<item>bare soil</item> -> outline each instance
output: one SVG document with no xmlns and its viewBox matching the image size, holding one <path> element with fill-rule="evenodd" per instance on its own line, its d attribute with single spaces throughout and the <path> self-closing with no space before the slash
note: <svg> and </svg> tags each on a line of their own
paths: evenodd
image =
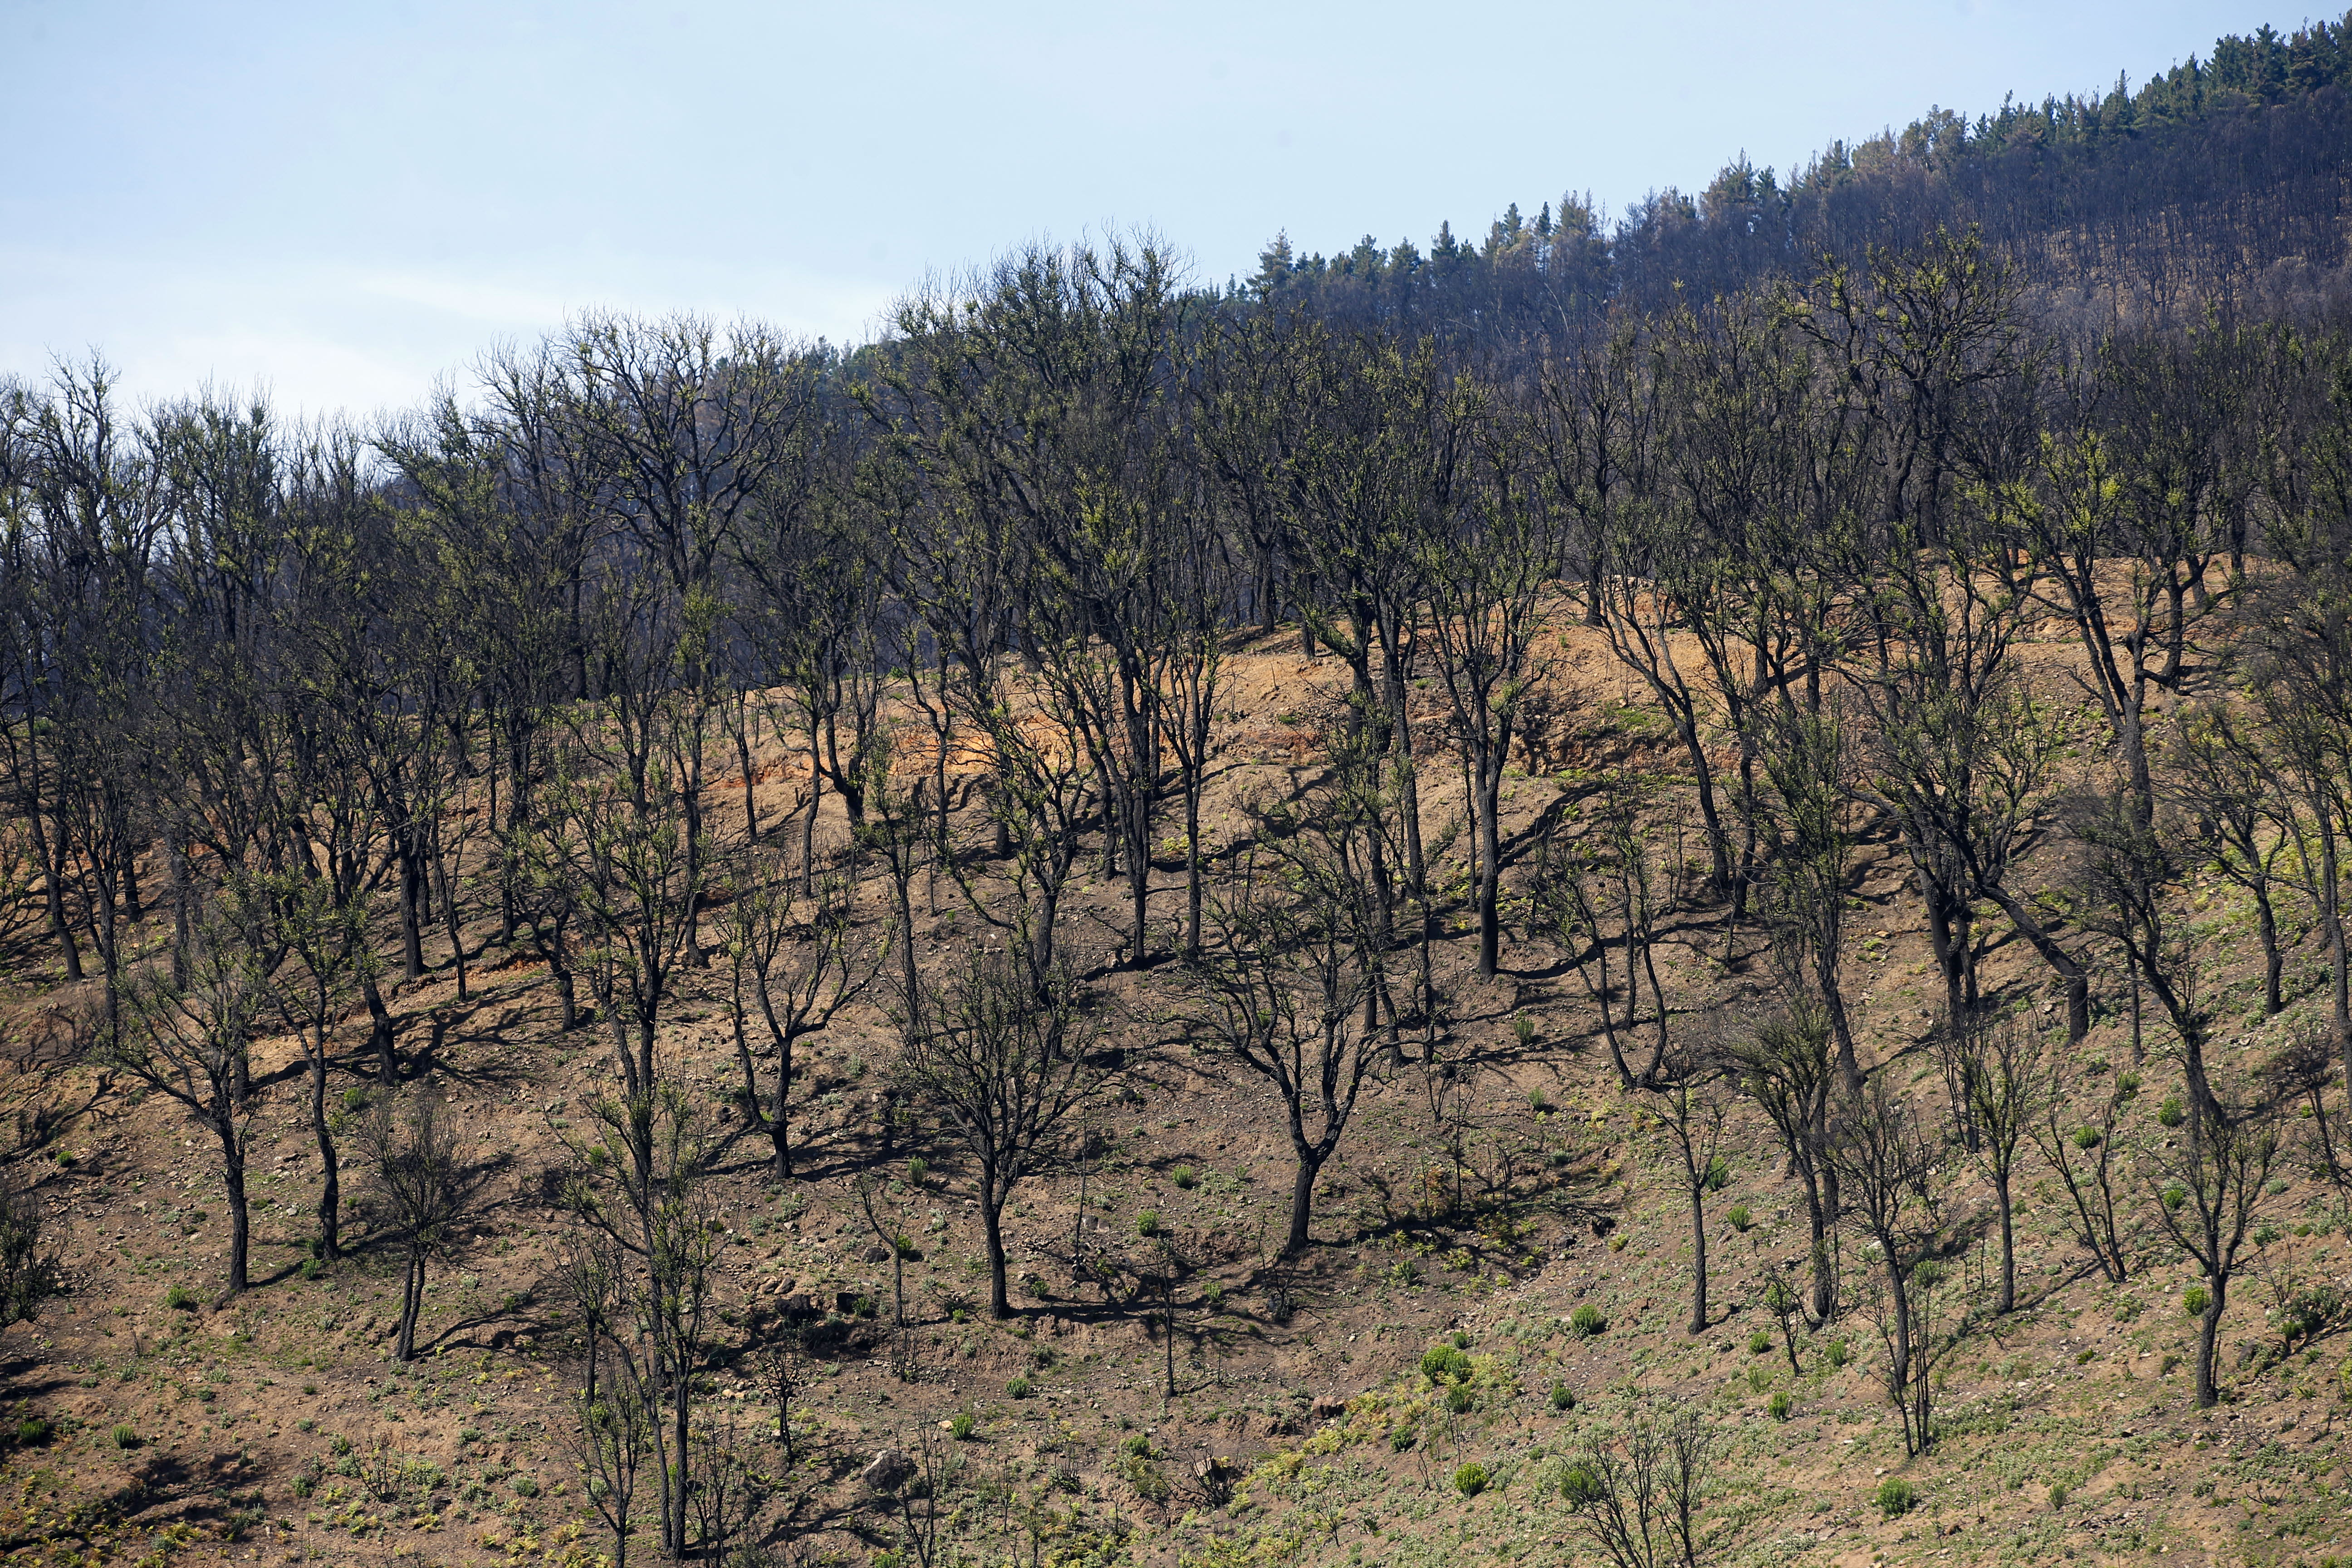
<svg viewBox="0 0 2352 1568">
<path fill-rule="evenodd" d="M 856 1479 L 878 1447 L 931 1452 L 949 1470 L 940 1561 L 1090 1564 L 1593 1562 L 1557 1485 L 1564 1458 L 1635 1408 L 1700 1411 L 1720 1434 L 1707 1522 L 1724 1563 L 2333 1563 L 2352 1501 L 2339 1435 L 2352 1375 L 2341 1339 L 2270 1365 L 2267 1287 L 2297 1279 L 2352 1285 L 2338 1198 L 2297 1162 L 2270 1200 L 2261 1277 L 2242 1282 L 2225 1322 L 2229 1399 L 2210 1413 L 2189 1408 L 2189 1269 L 2161 1246 L 2136 1176 L 2133 1277 L 2109 1285 L 2064 1228 L 2063 1197 L 2030 1154 L 2021 1181 L 2021 1304 L 1952 1354 L 1937 1403 L 1950 1427 L 1927 1457 L 1906 1460 L 1866 1311 L 1800 1336 L 1793 1377 L 1758 1295 L 1766 1267 L 1803 1257 L 1803 1208 L 1759 1115 L 1734 1111 L 1728 1186 L 1710 1201 L 1715 1307 L 1706 1333 L 1686 1334 L 1689 1232 L 1668 1149 L 1646 1109 L 1614 1088 L 1584 988 L 1553 947 L 1513 931 L 1498 979 L 1475 982 L 1465 908 L 1449 913 L 1444 959 L 1472 1131 L 1457 1168 L 1432 1116 L 1433 1083 L 1408 1060 L 1368 1096 L 1319 1191 L 1314 1249 L 1292 1264 L 1276 1258 L 1292 1175 L 1273 1097 L 1227 1062 L 1172 1050 L 1150 1055 L 1093 1122 L 1100 1151 L 1076 1169 L 1024 1187 L 1012 1223 L 1018 1315 L 988 1321 L 981 1240 L 960 1163 L 940 1149 L 919 1182 L 881 1131 L 893 1034 L 877 1006 L 862 1006 L 818 1039 L 793 1109 L 802 1177 L 779 1187 L 751 1136 L 732 1146 L 722 1352 L 741 1351 L 797 1296 L 835 1325 L 804 1396 L 812 1430 L 776 1514 L 778 1562 L 863 1564 L 905 1550 L 904 1522 Z M 117 1099 L 76 1131 L 41 1191 L 68 1240 L 69 1293 L 0 1342 L 16 1435 L 0 1466 L 0 1554 L 18 1563 L 587 1563 L 611 1552 L 560 1436 L 572 1419 L 570 1340 L 547 1280 L 564 1237 L 562 1133 L 611 1077 L 608 1037 L 593 1025 L 560 1036 L 550 987 L 482 921 L 463 1001 L 446 953 L 394 998 L 405 1061 L 439 1081 L 471 1144 L 501 1166 L 496 1197 L 457 1262 L 433 1277 L 415 1364 L 390 1360 L 399 1266 L 360 1230 L 356 1257 L 305 1272 L 319 1176 L 293 1042 L 270 1042 L 253 1162 L 255 1288 L 218 1305 L 226 1223 L 216 1150 L 166 1103 Z M 1517 847 L 1607 769 L 1680 776 L 1681 757 L 1595 632 L 1564 627 L 1555 723 L 1535 738 L 1508 796 Z M 1345 677 L 1288 639 L 1252 644 L 1229 665 L 1211 843 L 1230 842 L 1252 793 L 1298 788 L 1316 769 L 1314 711 Z M 1848 967 L 1865 1047 L 1926 1090 L 1938 1080 L 1922 1043 L 1941 993 L 1897 849 L 1885 836 L 1870 843 Z M 2291 953 L 2289 1013 L 2263 1020 L 2250 916 L 2217 880 L 2192 895 L 2223 1000 L 2222 1051 L 2250 1063 L 2321 1003 L 2316 943 Z M 662 1048 L 723 1117 L 736 1072 L 719 969 L 693 977 Z M 1760 962 L 1726 964 L 1720 910 L 1682 917 L 1667 950 L 1676 1007 L 1738 1006 L 1767 985 Z M 891 1371 L 889 1275 L 850 1193 L 855 1174 L 895 1173 L 888 1203 L 924 1256 L 907 1269 L 916 1375 Z M 773 1416 L 740 1357 L 711 1371 L 707 1415 L 782 1473 Z M 1177 980 L 1171 965 L 1104 976 L 1137 1046 L 1160 1038 Z M 33 934 L 10 951 L 9 1004 L 22 1028 L 70 1002 Z M 2113 974 L 2080 1071 L 2086 1105 L 2130 1060 Z M 801 798 L 806 771 L 772 742 L 754 761 L 759 804 L 771 827 Z M 1987 981 L 2047 1015 L 2054 991 L 2022 942 L 1995 952 Z M 1419 1371 L 1423 1352 L 1458 1331 L 1477 1370 L 1456 1411 Z M 1170 1396 L 1167 1304 L 1131 1283 L 1161 1255 L 1144 1216 L 1181 1259 Z M 1443 755 L 1423 777 L 1432 842 L 1460 808 L 1461 785 Z M 2172 1072 L 2157 1055 L 2130 1135 L 2160 1141 L 2153 1110 Z M 1107 952 L 1124 914 L 1121 886 L 1086 889 Z M 1096 1253 L 1129 1265 L 1105 1284 L 1071 1267 L 1080 1226 Z M 1885 1518 L 1874 1500 L 1888 1475 L 1913 1484 L 1916 1506 Z M 928 936 L 959 896 L 944 879 L 918 900 Z M 1182 883 L 1173 862 L 1160 870 L 1155 914 L 1177 921 Z M 741 780 L 710 791 L 722 826 L 740 831 Z M 2061 699 L 2067 644 L 2040 648 Z M 1439 855 L 1439 877 L 1462 877 L 1459 837 Z M 1456 1472 L 1475 1462 L 1486 1484 L 1465 1497 Z"/>
</svg>

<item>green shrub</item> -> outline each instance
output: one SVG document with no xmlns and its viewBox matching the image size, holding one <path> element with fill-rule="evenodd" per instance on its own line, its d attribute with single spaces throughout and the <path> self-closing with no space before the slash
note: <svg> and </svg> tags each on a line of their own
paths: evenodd
<svg viewBox="0 0 2352 1568">
<path fill-rule="evenodd" d="M 513 1477 L 509 1484 L 516 1495 L 527 1499 L 538 1497 L 541 1489 L 537 1480 L 529 1475 L 519 1474 Z"/>
<path fill-rule="evenodd" d="M 2085 1125 L 2077 1129 L 2072 1140 L 2078 1148 L 2086 1152 L 2097 1148 L 2103 1141 L 2103 1134 L 2099 1129 L 2089 1125 Z"/>
<path fill-rule="evenodd" d="M 1752 1392 L 1761 1394 L 1771 1385 L 1773 1374 L 1771 1366 L 1768 1363 L 1759 1362 L 1749 1364 L 1748 1371 L 1748 1383 Z"/>
<path fill-rule="evenodd" d="M 1171 1173 L 1171 1181 L 1176 1187 L 1181 1190 L 1190 1190 L 1197 1184 L 1198 1177 L 1194 1168 L 1188 1164 L 1179 1164 Z"/>
<path fill-rule="evenodd" d="M 1827 1349 L 1827 1357 L 1832 1368 L 1843 1368 L 1851 1359 L 1851 1347 L 1847 1341 L 1842 1339 L 1831 1342 Z"/>
<path fill-rule="evenodd" d="M 168 1310 L 194 1310 L 199 1303 L 196 1296 L 184 1286 L 175 1284 L 169 1288 L 164 1298 L 164 1304 Z"/>
<path fill-rule="evenodd" d="M 1161 1223 L 1160 1215 L 1155 1210 L 1145 1210 L 1139 1215 L 1136 1224 L 1137 1235 L 1148 1238 L 1159 1234 Z"/>
<path fill-rule="evenodd" d="M 1212 1311 L 1220 1310 L 1223 1305 L 1225 1291 L 1221 1282 L 1213 1279 L 1206 1282 L 1202 1289 L 1202 1301 Z"/>
<path fill-rule="evenodd" d="M 927 1161 L 919 1157 L 912 1157 L 908 1162 L 907 1179 L 910 1184 L 919 1186 L 924 1185 L 929 1168 Z"/>
<path fill-rule="evenodd" d="M 2051 1486 L 2048 1492 L 2048 1502 L 2053 1510 L 2063 1509 L 2070 1499 L 2069 1489 L 2063 1482 Z"/>
<path fill-rule="evenodd" d="M 298 1268 L 299 1277 L 306 1280 L 315 1280 L 322 1277 L 325 1271 L 324 1265 L 320 1258 L 313 1257 L 304 1258 Z"/>
<path fill-rule="evenodd" d="M 957 1441 L 970 1441 L 975 1434 L 977 1426 L 975 1417 L 970 1411 L 958 1411 L 950 1418 L 950 1431 L 951 1438 Z"/>
<path fill-rule="evenodd" d="M 1433 1383 L 1465 1383 L 1473 1376 L 1473 1366 L 1465 1352 L 1449 1345 L 1441 1345 L 1433 1348 L 1424 1353 L 1420 1364 L 1423 1376 Z"/>
<path fill-rule="evenodd" d="M 1719 1154 L 1712 1157 L 1705 1176 L 1705 1187 L 1709 1192 L 1719 1192 L 1728 1185 L 1730 1179 L 1730 1172 L 1727 1160 Z"/>
<path fill-rule="evenodd" d="M 1015 1399 L 1026 1399 L 1032 1392 L 1031 1384 L 1024 1376 L 1016 1375 L 1006 1384 L 1006 1392 L 1009 1396 Z"/>
<path fill-rule="evenodd" d="M 1466 1352 L 1472 1348 L 1472 1339 L 1465 1331 L 1456 1330 L 1449 1335 L 1448 1341 L 1454 1349 Z"/>
<path fill-rule="evenodd" d="M 2187 1188 L 2178 1184 L 2166 1186 L 2161 1194 L 2161 1200 L 2168 1209 L 2177 1213 L 2183 1207 L 2188 1198 Z"/>
<path fill-rule="evenodd" d="M 1916 1504 L 1916 1494 L 1910 1483 L 1899 1477 L 1888 1477 L 1882 1481 L 1875 1494 L 1875 1503 L 1884 1516 L 1890 1519 L 1910 1511 Z"/>
<path fill-rule="evenodd" d="M 2158 1119 L 2164 1127 L 2172 1128 L 2180 1126 L 2186 1120 L 2185 1104 L 2180 1095 L 2168 1096 L 2160 1103 L 2158 1112 Z"/>
<path fill-rule="evenodd" d="M 1483 1466 L 1474 1462 L 1463 1465 L 1454 1473 L 1453 1483 L 1456 1490 L 1466 1499 L 1475 1497 L 1484 1490 L 1489 1483 L 1488 1474 Z"/>
<path fill-rule="evenodd" d="M 1769 1353 L 1774 1349 L 1775 1342 L 1769 1331 L 1759 1330 L 1751 1334 L 1747 1346 L 1752 1354 L 1762 1355 Z"/>
<path fill-rule="evenodd" d="M 2210 1298 L 2208 1289 L 2201 1284 L 2189 1286 L 2183 1293 L 2182 1304 L 2185 1314 L 2193 1318 L 2201 1318 L 2210 1304 Z"/>
<path fill-rule="evenodd" d="M 1561 1477 L 1561 1491 L 1564 1498 L 1572 1507 L 1588 1507 L 1601 1501 L 1606 1495 L 1606 1489 L 1598 1473 L 1589 1464 L 1579 1462 L 1567 1467 Z"/>
<path fill-rule="evenodd" d="M 16 1443 L 22 1447 L 40 1447 L 47 1444 L 55 1431 L 50 1421 L 37 1415 L 27 1415 L 19 1420 L 16 1431 Z"/>
<path fill-rule="evenodd" d="M 1564 1384 L 1558 1384 L 1550 1390 L 1549 1400 L 1551 1409 L 1558 1413 L 1567 1413 L 1574 1408 L 1576 1401 L 1573 1392 Z"/>
<path fill-rule="evenodd" d="M 1606 1326 L 1605 1317 L 1596 1306 L 1591 1303 L 1585 1303 L 1577 1307 L 1570 1316 L 1570 1325 L 1572 1331 L 1580 1337 L 1590 1337 L 1603 1331 Z"/>
<path fill-rule="evenodd" d="M 1402 1426 L 1391 1431 L 1389 1437 L 1389 1444 L 1392 1451 L 1404 1452 L 1411 1450 L 1417 1441 L 1417 1431 L 1412 1426 Z"/>
<path fill-rule="evenodd" d="M 1164 1503 L 1172 1491 L 1169 1482 L 1158 1468 L 1145 1456 L 1129 1453 L 1122 1457 L 1118 1463 L 1119 1472 L 1139 1497 L 1150 1502 Z"/>
<path fill-rule="evenodd" d="M 1448 1412 L 1457 1415 L 1465 1414 L 1475 1408 L 1475 1396 L 1470 1389 L 1457 1384 L 1447 1391 L 1444 1402 Z"/>
<path fill-rule="evenodd" d="M 111 1437 L 114 1445 L 118 1449 L 126 1450 L 135 1449 L 142 1446 L 142 1440 L 134 1427 L 127 1424 L 119 1424 L 112 1428 Z"/>
<path fill-rule="evenodd" d="M 1151 1454 L 1150 1440 L 1144 1435 L 1137 1432 L 1121 1440 L 1120 1448 L 1123 1453 L 1130 1457 L 1150 1458 Z"/>
<path fill-rule="evenodd" d="M 345 1456 L 351 1453 L 352 1446 L 347 1436 L 339 1434 L 331 1437 L 329 1446 L 331 1452 L 338 1456 Z"/>
<path fill-rule="evenodd" d="M 1736 1204 L 1727 1212 L 1727 1218 L 1736 1230 L 1744 1233 L 1753 1226 L 1753 1215 L 1745 1204 Z"/>
<path fill-rule="evenodd" d="M 1785 1389 L 1772 1394 L 1767 1406 L 1769 1414 L 1777 1421 L 1784 1421 L 1789 1418 L 1792 1405 L 1791 1396 Z"/>
<path fill-rule="evenodd" d="M 302 1473 L 296 1476 L 290 1485 L 292 1494 L 299 1499 L 306 1499 L 311 1496 L 316 1489 L 316 1479 L 309 1473 Z"/>
</svg>

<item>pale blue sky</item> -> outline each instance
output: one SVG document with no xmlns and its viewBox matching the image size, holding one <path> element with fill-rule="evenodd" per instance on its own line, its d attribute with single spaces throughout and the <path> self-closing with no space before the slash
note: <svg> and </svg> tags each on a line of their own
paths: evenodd
<svg viewBox="0 0 2352 1568">
<path fill-rule="evenodd" d="M 761 315 L 798 334 L 866 338 L 892 298 L 927 272 L 957 270 L 1024 239 L 1149 223 L 1190 252 L 1203 279 L 1247 273 L 1277 227 L 1304 249 L 1343 249 L 1363 233 L 1424 244 L 1443 218 L 1475 235 L 1514 199 L 1528 211 L 1573 187 L 1616 209 L 1656 186 L 1700 184 L 1738 151 L 1785 169 L 1836 137 L 1859 138 L 1940 105 L 1970 111 L 2161 70 L 2229 33 L 2294 16 L 2201 0 L 1559 3 L 1352 4 L 529 4 L 520 0 L 174 4 L 0 2 L 0 374 L 41 374 L 54 354 L 102 350 L 140 395 L 265 383 L 289 409 L 367 411 L 413 401 L 495 339 L 536 335 L 583 306 Z"/>
</svg>

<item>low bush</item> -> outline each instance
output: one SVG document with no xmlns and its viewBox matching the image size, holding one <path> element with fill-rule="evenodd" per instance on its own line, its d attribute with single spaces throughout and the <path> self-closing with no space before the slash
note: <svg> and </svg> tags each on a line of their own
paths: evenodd
<svg viewBox="0 0 2352 1568">
<path fill-rule="evenodd" d="M 1473 1368 L 1467 1354 L 1449 1344 L 1431 1348 L 1422 1358 L 1420 1367 L 1423 1375 L 1432 1383 L 1465 1384 L 1473 1376 Z"/>
</svg>

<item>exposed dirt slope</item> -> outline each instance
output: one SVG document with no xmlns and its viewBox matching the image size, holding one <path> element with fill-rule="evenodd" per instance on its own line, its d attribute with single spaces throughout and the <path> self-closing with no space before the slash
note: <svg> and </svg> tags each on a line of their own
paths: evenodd
<svg viewBox="0 0 2352 1568">
<path fill-rule="evenodd" d="M 2188 1409 L 2186 1269 L 2159 1241 L 2126 1161 L 2133 1275 L 2108 1284 L 2066 1232 L 2063 1196 L 2030 1153 L 2021 1182 L 2022 1304 L 1948 1357 L 1938 1398 L 1948 1430 L 1928 1457 L 1907 1461 L 1866 1311 L 1795 1335 L 1796 1373 L 1759 1295 L 1767 1267 L 1802 1259 L 1805 1220 L 1760 1117 L 1737 1107 L 1726 1145 L 1729 1183 L 1709 1201 L 1716 1303 L 1706 1333 L 1686 1334 L 1690 1239 L 1669 1152 L 1648 1110 L 1613 1086 L 1583 985 L 1550 945 L 1509 940 L 1504 977 L 1477 983 L 1457 910 L 1442 963 L 1461 1021 L 1447 1048 L 1465 1076 L 1440 1083 L 1406 1061 L 1370 1095 L 1320 1190 L 1316 1248 L 1295 1266 L 1276 1259 L 1291 1177 L 1272 1098 L 1225 1062 L 1173 1052 L 1151 1058 L 1095 1120 L 1098 1152 L 1076 1171 L 1024 1187 L 1013 1223 L 1021 1314 L 992 1324 L 964 1171 L 940 1152 L 919 1182 L 880 1133 L 892 1033 L 877 1006 L 860 1006 L 818 1041 L 796 1107 L 803 1178 L 778 1187 L 747 1137 L 730 1170 L 725 1346 L 742 1347 L 783 1307 L 848 1302 L 812 1376 L 778 1561 L 864 1563 L 905 1548 L 904 1527 L 856 1477 L 879 1446 L 930 1451 L 951 1470 L 938 1561 L 1094 1563 L 1591 1561 L 1559 1488 L 1564 1462 L 1636 1409 L 1701 1411 L 1718 1435 L 1706 1522 L 1722 1563 L 2324 1562 L 2352 1522 L 2337 1429 L 2352 1384 L 2342 1340 L 2275 1363 L 2263 1281 L 2243 1284 L 2226 1321 L 2230 1400 L 2209 1414 Z M 224 1220 L 215 1151 L 162 1101 L 117 1102 L 79 1131 L 42 1191 L 69 1231 L 70 1294 L 6 1337 L 5 1389 L 27 1424 L 6 1458 L 0 1542 L 17 1562 L 585 1563 L 610 1550 L 561 1439 L 572 1421 L 569 1340 L 547 1282 L 566 1224 L 553 1204 L 581 1103 L 610 1082 L 608 1037 L 593 1026 L 561 1036 L 541 970 L 483 946 L 461 1002 L 446 960 L 395 997 L 406 1059 L 439 1081 L 471 1144 L 501 1163 L 498 1195 L 459 1263 L 433 1279 L 415 1365 L 388 1359 L 400 1274 L 380 1249 L 304 1271 L 317 1178 L 292 1041 L 272 1042 L 255 1157 L 256 1289 L 216 1308 Z M 1647 702 L 1591 632 L 1565 630 L 1559 710 L 1508 797 L 1522 835 L 1608 770 L 1678 771 Z M 1865 1049 L 1927 1090 L 1939 1081 L 1922 1044 L 1939 990 L 1907 881 L 1883 837 L 1867 847 L 1848 973 Z M 1296 788 L 1315 768 L 1314 714 L 1343 672 L 1282 642 L 1234 657 L 1210 837 L 1229 842 L 1251 793 Z M 2263 1021 L 2247 918 L 2218 884 L 2194 895 L 2224 1003 L 2223 1051 L 2251 1063 L 2318 1003 L 2315 951 L 2293 953 L 2289 1014 Z M 2263 1272 L 2352 1285 L 2336 1198 L 2296 1161 L 2269 1199 Z M 1674 927 L 1665 982 L 1680 1010 L 1741 1005 L 1767 986 L 1752 955 L 1725 968 L 1721 910 L 1694 910 Z M 695 976 L 662 1043 L 721 1116 L 736 1073 L 719 970 Z M 849 1189 L 866 1169 L 898 1176 L 886 1201 L 924 1256 L 907 1269 L 918 1376 L 888 1367 L 889 1278 Z M 1172 1303 L 1074 1277 L 1072 1238 L 1139 1268 L 1158 1267 L 1145 1216 L 1187 1266 Z M 773 1415 L 741 1359 L 711 1373 L 709 1415 L 776 1468 Z M 1170 966 L 1105 976 L 1137 1044 L 1158 1037 L 1178 980 Z M 2080 1057 L 2085 1105 L 2131 1063 L 2123 1020 L 2105 1012 Z M 2046 1012 L 2046 973 L 2018 942 L 1991 955 L 1989 980 Z M 798 801 L 804 770 L 772 745 L 754 769 L 770 823 Z M 28 947 L 10 977 L 18 1018 L 70 1003 Z M 1472 1370 L 1450 1402 L 1421 1362 L 1456 1333 Z M 2172 1071 L 2156 1057 L 2126 1131 L 2148 1142 Z M 1436 842 L 1462 793 L 1444 761 L 1429 769 L 1424 809 Z M 1431 1110 L 1449 1092 L 1468 1131 L 1457 1167 Z M 1874 1501 L 1885 1476 L 1907 1479 L 1917 1505 L 1887 1518 Z M 918 909 L 928 939 L 957 902 L 945 881 Z M 1087 888 L 1108 944 L 1122 889 Z M 740 778 L 718 783 L 715 811 L 740 824 Z M 1176 918 L 1179 878 L 1163 868 L 1160 912 Z M 862 913 L 879 942 L 887 928 L 878 890 Z M 1957 1172 L 1958 1203 L 1981 1204 L 1981 1181 Z M 2064 644 L 2041 648 L 2059 698 Z M 1869 1271 L 1847 1237 L 1853 1295 Z"/>
</svg>

